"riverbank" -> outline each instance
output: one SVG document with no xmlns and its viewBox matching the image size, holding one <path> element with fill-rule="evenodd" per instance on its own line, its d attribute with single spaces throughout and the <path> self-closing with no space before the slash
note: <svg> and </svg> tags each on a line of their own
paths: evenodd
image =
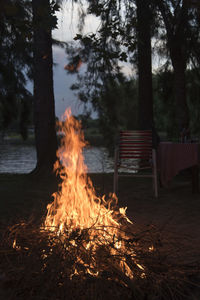
<svg viewBox="0 0 200 300">
<path fill-rule="evenodd" d="M 22 139 L 21 135 L 17 134 L 9 134 L 2 137 L 0 139 L 0 144 L 4 144 L 17 145 L 26 146 L 30 145 L 31 146 L 35 146 L 35 138 L 34 134 L 29 134 L 28 138 L 25 140 Z M 90 146 L 97 147 L 103 147 L 105 146 L 105 142 L 103 136 L 103 135 L 98 132 L 91 132 L 91 130 L 87 129 L 88 130 L 84 130 L 84 133 L 85 139 L 88 143 Z M 58 143 L 60 142 L 59 135 L 58 137 Z"/>
</svg>

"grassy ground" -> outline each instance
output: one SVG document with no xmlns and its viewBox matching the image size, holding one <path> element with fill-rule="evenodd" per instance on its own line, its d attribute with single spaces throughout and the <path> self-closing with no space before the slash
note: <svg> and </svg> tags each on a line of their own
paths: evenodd
<svg viewBox="0 0 200 300">
<path fill-rule="evenodd" d="M 133 178 L 121 177 L 119 183 L 119 206 L 127 207 L 127 214 L 135 224 L 135 228 L 140 228 L 151 224 L 166 232 L 193 240 L 191 246 L 195 245 L 196 250 L 200 251 L 200 220 L 199 216 L 200 206 L 200 194 L 192 194 L 191 178 L 189 173 L 185 173 L 175 178 L 168 189 L 164 188 L 159 188 L 159 196 L 156 200 L 153 193 L 151 179 L 145 178 Z M 46 205 L 52 200 L 51 195 L 57 190 L 56 183 L 51 180 L 37 179 L 24 175 L 14 175 L 2 174 L 0 177 L 0 193 L 1 197 L 0 204 L 0 222 L 1 227 L 10 222 L 15 222 L 19 219 L 33 217 L 39 219 L 45 215 L 46 209 Z M 113 174 L 90 174 L 98 194 L 107 194 L 112 191 Z"/>
<path fill-rule="evenodd" d="M 200 250 L 200 220 L 199 216 L 200 206 L 200 194 L 192 194 L 192 190 L 190 174 L 186 172 L 176 177 L 173 181 L 168 189 L 159 189 L 159 196 L 156 200 L 153 193 L 151 179 L 145 178 L 121 178 L 119 182 L 119 206 L 127 207 L 127 214 L 133 222 L 133 226 L 134 230 L 139 232 L 147 228 L 157 228 L 160 235 L 168 239 L 172 245 L 180 258 L 180 263 L 189 264 L 195 260 L 199 264 Z M 14 224 L 20 220 L 25 219 L 34 218 L 41 223 L 46 211 L 46 206 L 51 200 L 51 194 L 57 190 L 56 183 L 49 179 L 38 179 L 25 175 L 14 175 L 2 174 L 0 177 L 0 228 L 2 232 L 7 225 Z M 113 174 L 90 174 L 98 194 L 107 194 L 112 191 Z M 197 300 L 199 296 L 199 291 L 197 298 L 190 298 Z"/>
<path fill-rule="evenodd" d="M 191 174 L 188 171 L 175 177 L 168 188 L 159 188 L 159 197 L 156 199 L 153 192 L 151 179 L 147 178 L 133 178 L 121 177 L 119 183 L 119 206 L 127 207 L 127 214 L 133 222 L 136 230 L 142 230 L 148 226 L 156 226 L 162 234 L 168 236 L 181 245 L 180 241 L 184 241 L 184 246 L 181 250 L 183 255 L 192 251 L 194 255 L 200 256 L 200 220 L 199 216 L 200 208 L 200 194 L 192 194 Z M 94 175 L 93 177 L 99 191 L 106 194 L 110 191 L 112 191 L 112 184 L 113 176 L 111 175 Z"/>
</svg>

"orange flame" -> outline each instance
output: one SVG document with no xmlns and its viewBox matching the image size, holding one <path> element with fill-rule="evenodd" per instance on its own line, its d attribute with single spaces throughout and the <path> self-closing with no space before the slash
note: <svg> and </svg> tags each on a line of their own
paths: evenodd
<svg viewBox="0 0 200 300">
<path fill-rule="evenodd" d="M 46 226 L 54 228 L 60 232 L 64 230 L 66 226 L 70 226 L 71 230 L 79 228 L 82 229 L 92 227 L 95 223 L 95 226 L 119 226 L 119 220 L 116 219 L 116 215 L 121 214 L 121 217 L 125 215 L 124 209 L 117 212 L 111 209 L 111 204 L 117 200 L 114 194 L 109 201 L 106 201 L 104 197 L 101 199 L 97 197 L 91 180 L 87 175 L 87 167 L 84 162 L 83 152 L 83 148 L 86 144 L 80 123 L 72 116 L 70 110 L 66 110 L 63 118 L 64 122 L 60 122 L 59 125 L 60 132 L 63 136 L 61 146 L 57 152 L 58 159 L 59 159 L 55 165 L 55 170 L 59 173 L 59 161 L 61 161 L 63 168 L 60 175 L 62 179 L 61 191 L 54 194 L 54 202 L 47 206 L 48 212 L 45 222 Z"/>
<path fill-rule="evenodd" d="M 119 237 L 123 235 L 121 230 L 120 232 L 121 220 L 125 218 L 128 222 L 133 223 L 126 217 L 126 208 L 117 209 L 117 197 L 113 194 L 108 201 L 105 197 L 99 198 L 96 194 L 91 180 L 87 175 L 87 167 L 84 162 L 83 149 L 86 145 L 80 123 L 71 115 L 71 111 L 68 109 L 65 113 L 61 122 L 59 122 L 59 129 L 60 133 L 63 137 L 61 142 L 61 146 L 57 152 L 58 161 L 55 165 L 55 169 L 60 175 L 62 179 L 59 192 L 53 193 L 54 201 L 46 207 L 48 211 L 45 220 L 45 228 L 54 231 L 59 234 L 79 229 L 81 230 L 90 228 L 90 235 L 95 235 L 93 228 L 98 231 L 99 236 L 102 242 L 112 241 L 116 250 L 120 248 L 126 252 L 126 249 L 122 249 L 123 247 Z M 89 241 L 85 248 L 95 247 L 93 241 Z M 131 272 L 126 265 L 127 272 L 130 278 Z M 124 264 L 122 261 L 120 265 L 124 268 Z M 62 165 L 62 169 L 60 171 L 60 161 Z"/>
</svg>

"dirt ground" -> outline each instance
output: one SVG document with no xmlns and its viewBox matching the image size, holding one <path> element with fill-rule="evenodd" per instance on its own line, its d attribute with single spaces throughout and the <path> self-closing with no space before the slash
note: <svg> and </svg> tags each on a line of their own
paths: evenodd
<svg viewBox="0 0 200 300">
<path fill-rule="evenodd" d="M 173 239 L 175 243 L 180 244 L 183 252 L 191 251 L 195 254 L 200 257 L 200 194 L 192 194 L 191 175 L 186 172 L 174 178 L 168 188 L 159 188 L 159 196 L 156 200 L 154 196 L 151 179 L 147 178 L 143 178 L 121 177 L 119 181 L 119 191 L 118 195 L 120 207 L 127 207 L 127 215 L 133 222 L 134 230 L 142 230 L 150 226 L 156 227 L 163 235 L 168 236 Z M 46 206 L 51 200 L 51 194 L 57 190 L 57 184 L 51 180 L 34 178 L 24 175 L 10 175 L 2 174 L 0 177 L 0 193 L 1 197 L 0 204 L 0 229 L 23 218 L 28 219 L 30 216 L 40 221 L 45 215 Z M 113 174 L 91 174 L 90 176 L 94 184 L 97 193 L 102 195 L 104 194 L 108 195 L 113 190 Z M 182 246 L 183 240 L 185 247 Z"/>
<path fill-rule="evenodd" d="M 186 252 L 190 253 L 192 251 L 195 256 L 200 258 L 200 193 L 194 194 L 192 192 L 191 174 L 188 172 L 184 172 L 173 179 L 168 188 L 163 188 L 159 187 L 159 195 L 157 199 L 154 196 L 153 188 L 151 179 L 147 178 L 142 178 L 120 177 L 119 184 L 119 191 L 118 195 L 120 207 L 127 207 L 127 214 L 133 222 L 136 230 L 142 230 L 149 226 L 156 227 L 162 235 L 168 236 L 174 243 L 180 243 L 182 252 L 186 254 Z M 113 175 L 107 175 L 102 181 L 102 185 L 106 193 L 110 190 L 112 190 L 112 185 Z"/>
<path fill-rule="evenodd" d="M 159 188 L 159 197 L 155 199 L 151 179 L 147 178 L 142 178 L 122 177 L 119 181 L 119 188 L 118 199 L 120 207 L 127 207 L 127 215 L 132 220 L 133 224 L 131 231 L 138 233 L 148 230 L 158 234 L 156 241 L 164 250 L 169 245 L 171 261 L 173 263 L 175 258 L 179 265 L 183 266 L 187 266 L 186 270 L 191 269 L 195 272 L 195 278 L 193 279 L 195 291 L 192 293 L 191 300 L 200 300 L 200 294 L 199 288 L 200 278 L 199 270 L 200 262 L 200 220 L 199 216 L 200 210 L 200 194 L 192 194 L 191 174 L 185 172 L 176 177 L 170 184 L 169 188 Z M 54 179 L 35 178 L 25 175 L 14 175 L 2 174 L 0 177 L 0 232 L 4 232 L 7 227 L 18 222 L 31 219 L 41 224 L 46 212 L 46 207 L 48 203 L 52 201 L 51 194 L 57 190 L 57 185 Z M 113 189 L 113 174 L 91 174 L 90 176 L 99 195 L 105 194 L 106 198 Z M 0 289 L 0 299 L 8 299 L 7 294 L 8 290 L 4 288 Z"/>
</svg>

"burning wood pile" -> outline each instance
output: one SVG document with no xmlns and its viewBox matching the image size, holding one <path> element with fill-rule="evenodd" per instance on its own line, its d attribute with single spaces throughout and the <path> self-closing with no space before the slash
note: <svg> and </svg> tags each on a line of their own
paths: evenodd
<svg viewBox="0 0 200 300">
<path fill-rule="evenodd" d="M 198 272 L 197 266 L 187 267 L 182 264 L 170 260 L 172 247 L 166 240 L 162 240 L 155 228 L 149 228 L 144 232 L 138 234 L 134 233 L 134 226 L 126 215 L 126 209 L 117 207 L 117 199 L 115 195 L 99 198 L 96 194 L 92 183 L 87 174 L 87 169 L 82 152 L 85 145 L 84 137 L 79 122 L 73 118 L 69 110 L 65 114 L 64 119 L 60 124 L 60 132 L 63 137 L 62 142 L 57 154 L 58 160 L 55 166 L 55 171 L 59 173 L 62 180 L 59 190 L 53 195 L 54 201 L 47 206 L 47 214 L 42 226 L 22 222 L 11 227 L 7 230 L 2 241 L 0 257 L 2 261 L 0 273 L 4 287 L 8 284 L 11 288 L 8 293 L 10 299 L 116 299 L 191 299 L 191 285 L 185 283 Z"/>
</svg>

